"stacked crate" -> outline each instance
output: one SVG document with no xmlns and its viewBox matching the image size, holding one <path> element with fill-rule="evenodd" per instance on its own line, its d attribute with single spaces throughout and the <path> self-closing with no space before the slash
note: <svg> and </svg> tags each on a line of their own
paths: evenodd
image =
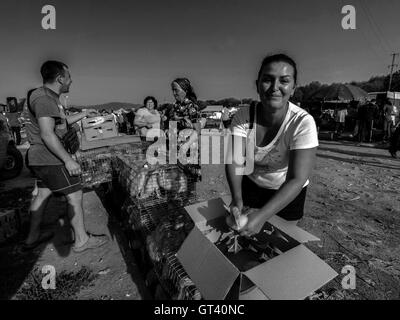
<svg viewBox="0 0 400 320">
<path fill-rule="evenodd" d="M 116 123 L 113 114 L 108 116 L 104 116 L 84 119 L 83 118 L 82 123 L 83 131 L 85 135 L 87 141 L 91 141 L 105 139 L 114 137 L 118 136 L 118 132 Z"/>
<path fill-rule="evenodd" d="M 107 183 L 112 181 L 114 173 L 113 163 L 115 162 L 117 155 L 122 155 L 143 154 L 141 143 L 127 143 L 109 147 L 103 147 L 76 152 L 75 156 L 81 167 L 82 171 L 82 183 L 85 188 L 90 188 L 103 183 Z"/>
<path fill-rule="evenodd" d="M 127 192 L 128 196 L 122 208 L 125 226 L 128 232 L 134 232 L 135 242 L 139 237 L 142 241 L 141 245 L 136 245 L 140 250 L 144 250 L 149 259 L 160 282 L 171 297 L 178 299 L 197 299 L 201 296 L 193 283 L 187 275 L 180 263 L 176 259 L 175 254 L 194 225 L 191 219 L 184 209 L 185 206 L 196 200 L 195 188 L 195 179 L 187 175 L 176 165 L 151 165 L 147 162 L 144 154 L 120 154 L 115 156 L 114 169 L 118 174 L 118 181 Z"/>
</svg>

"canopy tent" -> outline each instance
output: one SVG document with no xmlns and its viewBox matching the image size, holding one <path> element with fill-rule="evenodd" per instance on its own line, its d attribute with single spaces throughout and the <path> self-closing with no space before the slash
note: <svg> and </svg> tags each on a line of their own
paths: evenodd
<svg viewBox="0 0 400 320">
<path fill-rule="evenodd" d="M 347 84 L 332 84 L 332 85 L 322 88 L 313 94 L 311 97 L 312 100 L 318 100 L 326 102 L 333 102 L 338 103 L 354 101 L 365 101 L 368 97 L 368 93 L 362 89 L 356 86 Z"/>
</svg>

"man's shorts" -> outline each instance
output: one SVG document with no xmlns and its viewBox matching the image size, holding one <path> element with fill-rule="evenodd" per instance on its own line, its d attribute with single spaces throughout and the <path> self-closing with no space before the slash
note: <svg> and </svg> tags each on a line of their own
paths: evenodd
<svg viewBox="0 0 400 320">
<path fill-rule="evenodd" d="M 37 180 L 37 188 L 47 188 L 51 190 L 54 194 L 63 195 L 68 195 L 78 191 L 82 189 L 81 180 L 80 176 L 70 176 L 64 165 L 52 165 L 50 166 L 31 166 L 31 170 L 32 169 Z"/>
</svg>

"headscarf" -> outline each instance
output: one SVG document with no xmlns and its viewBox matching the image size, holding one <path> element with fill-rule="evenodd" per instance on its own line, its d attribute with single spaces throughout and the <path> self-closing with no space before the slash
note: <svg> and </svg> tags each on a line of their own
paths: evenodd
<svg viewBox="0 0 400 320">
<path fill-rule="evenodd" d="M 173 81 L 174 82 L 176 82 L 186 93 L 186 97 L 190 100 L 195 103 L 197 102 L 197 97 L 192 86 L 190 82 L 187 78 L 178 78 Z"/>
</svg>

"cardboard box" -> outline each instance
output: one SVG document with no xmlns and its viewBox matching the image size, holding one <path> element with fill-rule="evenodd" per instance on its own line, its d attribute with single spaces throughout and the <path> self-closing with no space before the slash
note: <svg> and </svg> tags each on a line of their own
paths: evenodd
<svg viewBox="0 0 400 320">
<path fill-rule="evenodd" d="M 113 115 L 109 115 L 109 116 L 89 118 L 82 120 L 82 125 L 85 136 L 87 141 L 92 141 L 97 140 L 106 139 L 118 136 L 118 132 L 114 117 Z"/>
<path fill-rule="evenodd" d="M 251 258 L 251 250 L 243 250 L 236 254 L 228 254 L 221 248 L 221 240 L 227 230 L 225 219 L 227 212 L 224 206 L 230 204 L 230 197 L 224 197 L 184 207 L 195 223 L 195 227 L 188 236 L 177 253 L 177 257 L 190 277 L 196 285 L 205 300 L 219 300 L 225 299 L 242 300 L 295 300 L 304 299 L 338 275 L 333 269 L 303 245 L 309 241 L 318 241 L 318 238 L 298 227 L 276 216 L 270 219 L 268 226 L 278 231 L 283 238 L 270 236 L 266 233 L 262 233 L 274 247 L 279 249 L 281 253 L 265 262 L 253 261 L 252 265 L 246 267 L 243 263 Z M 243 254 L 245 259 L 235 259 Z"/>
</svg>

